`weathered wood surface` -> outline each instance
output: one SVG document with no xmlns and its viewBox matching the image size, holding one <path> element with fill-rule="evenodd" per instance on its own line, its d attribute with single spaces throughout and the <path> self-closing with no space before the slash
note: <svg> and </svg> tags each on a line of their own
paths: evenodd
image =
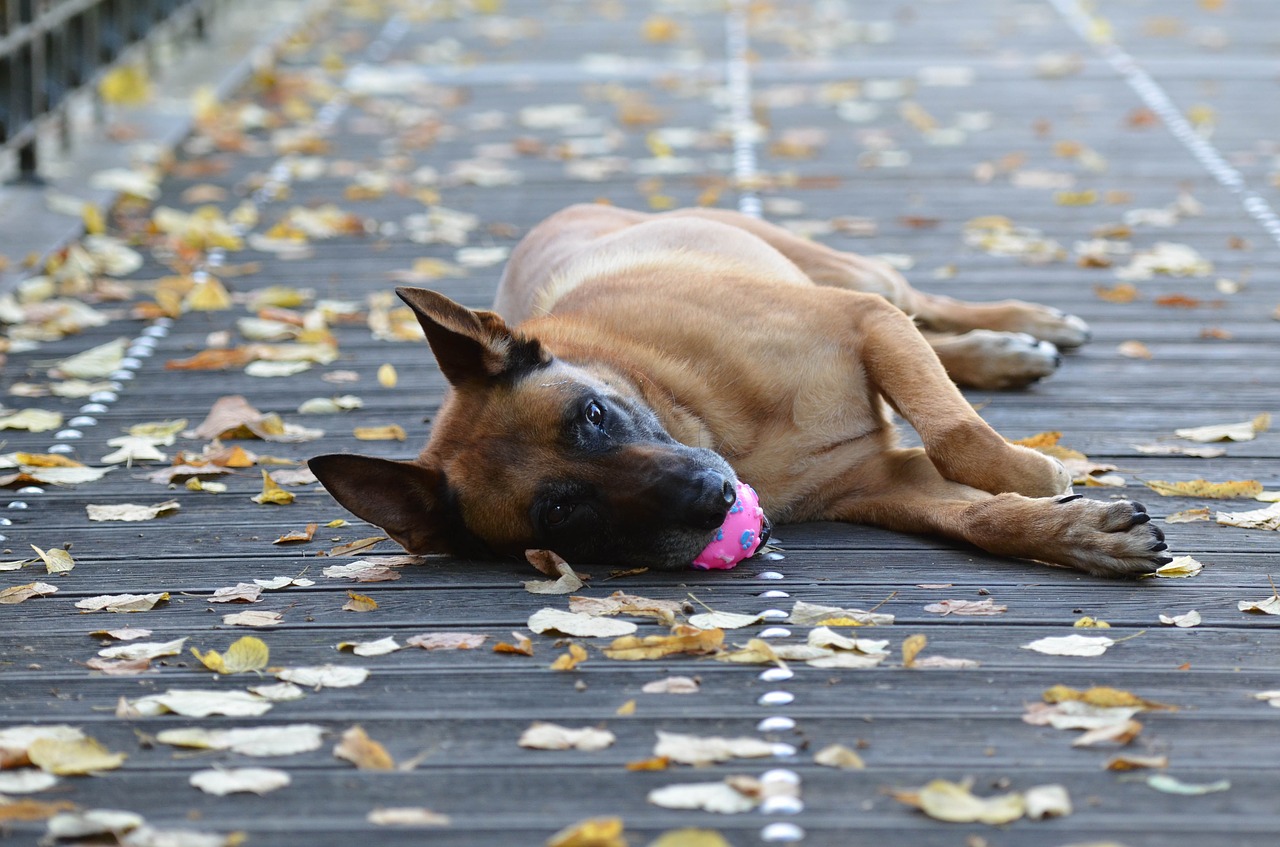
<svg viewBox="0 0 1280 847">
<path fill-rule="evenodd" d="M 594 597 L 616 590 L 751 613 L 801 600 L 894 613 L 895 626 L 859 632 L 890 640 L 895 656 L 875 670 L 820 670 L 795 663 L 790 681 L 761 681 L 758 668 L 680 656 L 652 663 L 613 663 L 587 638 L 590 660 L 571 674 L 546 668 L 563 647 L 539 635 L 534 658 L 490 652 L 537 609 L 565 601 L 526 593 L 527 565 L 439 560 L 401 569 L 399 581 L 362 584 L 323 577 L 322 549 L 373 533 L 363 524 L 319 531 L 310 545 L 272 546 L 277 535 L 343 515 L 325 492 L 304 486 L 290 507 L 257 506 L 258 469 L 227 476 L 228 493 L 212 495 L 145 482 L 146 464 L 76 488 L 7 495 L 6 560 L 69 543 L 77 564 L 54 595 L 0 608 L 0 726 L 69 722 L 130 757 L 121 770 L 66 780 L 43 798 L 140 812 L 156 826 L 247 833 L 247 845 L 350 844 L 530 845 L 589 815 L 621 815 L 634 846 L 680 826 L 716 827 L 733 845 L 761 844 L 770 823 L 792 822 L 809 845 L 1062 845 L 1101 841 L 1130 845 L 1273 844 L 1280 821 L 1280 712 L 1252 695 L 1280 688 L 1279 618 L 1241 613 L 1236 602 L 1270 596 L 1277 534 L 1200 522 L 1166 526 L 1173 550 L 1207 564 L 1197 578 L 1117 583 L 1000 559 L 957 544 L 860 527 L 808 525 L 778 529 L 786 558 L 713 574 L 652 572 L 610 580 L 608 564 L 585 564 Z M 1133 496 L 1159 519 L 1194 505 L 1239 512 L 1261 503 L 1159 497 L 1144 480 L 1255 479 L 1280 488 L 1280 438 L 1270 431 L 1216 459 L 1139 455 L 1131 445 L 1171 441 L 1174 428 L 1248 419 L 1280 407 L 1280 355 L 1274 319 L 1280 247 L 1162 126 L 1137 121 L 1138 98 L 1045 3 L 921 2 L 912 5 L 866 0 L 824 18 L 825 3 L 788 4 L 753 21 L 757 118 L 767 122 L 760 163 L 774 220 L 874 218 L 877 236 L 822 235 L 824 242 L 863 253 L 909 254 L 918 286 L 972 300 L 1022 296 L 1086 317 L 1095 337 L 1047 381 L 1023 393 L 971 392 L 983 415 L 1011 438 L 1060 429 L 1064 443 L 1118 468 L 1126 487 L 1084 489 L 1089 497 Z M 276 75 L 284 86 L 243 92 L 287 126 L 305 125 L 339 87 L 378 67 L 416 76 L 414 85 L 354 95 L 329 131 L 323 161 L 346 163 L 261 204 L 261 232 L 292 206 L 334 203 L 370 222 L 366 234 L 313 242 L 307 257 L 285 260 L 252 249 L 227 254 L 227 264 L 261 261 L 259 272 L 226 280 L 237 294 L 271 285 L 310 286 L 318 297 L 364 301 L 423 256 L 455 261 L 456 245 L 410 242 L 404 221 L 427 207 L 405 187 L 418 167 L 444 174 L 439 203 L 480 216 L 468 246 L 509 246 L 536 221 L 567 203 L 605 199 L 620 205 L 736 203 L 723 106 L 724 18 L 717 4 L 510 2 L 500 14 L 441 19 L 413 4 L 339 4 L 288 50 Z M 321 442 L 245 446 L 289 460 L 344 449 L 407 459 L 419 448 L 444 387 L 424 345 L 374 341 L 363 324 L 335 325 L 341 359 L 285 380 L 164 369 L 246 314 L 239 304 L 232 311 L 184 314 L 74 448 L 93 464 L 127 425 L 163 418 L 201 420 L 217 397 L 240 392 L 259 408 L 326 431 Z M 1103 4 L 1117 37 L 1182 107 L 1211 105 L 1217 144 L 1252 187 L 1271 199 L 1277 124 L 1270 0 L 1162 3 L 1135 0 Z M 358 688 L 318 691 L 258 718 L 116 718 L 117 700 L 178 688 L 244 688 L 245 678 L 215 678 L 188 654 L 165 658 L 139 677 L 104 676 L 83 667 L 102 644 L 91 631 L 129 623 L 207 651 L 251 632 L 269 643 L 273 665 L 356 664 L 373 672 Z M 1093 289 L 1116 284 L 1112 272 L 1063 261 L 1033 267 L 964 246 L 964 222 L 995 213 L 1040 230 L 1067 249 L 1130 209 L 1167 206 L 1187 189 L 1204 210 L 1167 228 L 1133 227 L 1136 248 L 1166 240 L 1191 245 L 1215 265 L 1209 277 L 1142 280 L 1136 303 L 1106 303 Z M 1074 733 L 1027 725 L 1020 717 L 1051 685 L 1111 685 L 1180 709 L 1141 715 L 1146 728 L 1129 752 L 1168 754 L 1170 773 L 1196 784 L 1229 779 L 1230 790 L 1195 798 L 1163 794 L 1101 765 L 1115 750 L 1071 748 Z M 933 822 L 885 793 L 968 776 L 979 795 L 1060 782 L 1075 801 L 1070 817 L 1001 827 Z M 789 768 L 802 779 L 800 813 L 720 815 L 659 809 L 644 800 L 653 787 Z M 281 158 L 259 130 L 257 147 L 210 151 L 199 134 L 162 183 L 159 204 L 190 209 L 183 192 L 210 183 L 227 188 L 226 211 L 250 193 Z M 277 726 L 317 722 L 331 734 L 321 750 L 278 759 L 183 751 L 150 742 L 171 727 Z M 658 772 L 627 772 L 624 764 L 650 756 L 656 730 L 764 738 L 795 746 L 796 755 Z M 597 183 L 566 177 L 560 129 L 520 126 L 521 106 L 580 103 L 622 170 Z M 4 382 L 43 381 L 47 363 L 123 335 L 135 339 L 146 324 L 123 318 L 8 359 Z M 218 765 L 283 767 L 294 784 L 268 796 L 209 797 L 186 784 L 191 771 Z M 337 643 L 461 630 L 487 636 L 482 649 L 360 658 L 336 651 Z M 533 719 L 611 728 L 618 742 L 599 753 L 529 751 L 515 741 Z M 1119 643 L 1097 658 L 1044 657 L 1021 646 L 1044 635 L 1066 635 L 1084 614 L 1108 621 Z M 411 772 L 361 772 L 331 756 L 339 733 L 358 722 L 400 762 L 424 756 Z M 1054 171 L 1099 202 L 1075 207 L 1055 202 L 1055 189 L 1015 187 L 1007 171 L 979 183 L 974 168 L 1018 154 L 1009 171 Z M 498 160 L 523 181 L 494 187 L 447 182 L 456 164 L 518 140 L 526 152 Z M 169 603 L 139 615 L 79 614 L 75 601 L 103 593 L 169 591 Z M 251 579 L 306 573 L 317 585 L 267 593 L 254 605 L 208 603 L 213 590 Z M 172 497 L 183 510 L 146 524 L 90 523 L 86 503 L 155 503 Z M 947 128 L 967 112 L 990 120 L 954 145 L 931 144 L 899 111 L 908 100 Z M 489 304 L 500 268 L 491 266 L 425 283 L 476 308 Z M 687 128 L 700 142 L 671 152 L 694 160 L 691 172 L 646 176 L 661 128 Z M 926 654 L 978 660 L 975 670 L 905 670 L 895 655 L 905 636 L 928 635 Z M 405 830 L 366 822 L 374 807 L 426 807 L 451 817 L 447 827 Z M 1009 607 L 995 618 L 942 617 L 922 610 L 931 601 L 986 597 Z M 835 771 L 812 764 L 813 752 L 833 742 L 862 745 L 865 771 Z M 303 399 L 344 393 L 364 398 L 362 411 L 305 418 L 293 413 Z M 861 124 L 842 120 L 829 96 L 854 80 L 877 113 Z M 356 173 L 389 169 L 398 187 L 375 200 L 345 197 Z M 254 630 L 221 625 L 221 615 L 248 608 L 282 612 L 281 626 Z M 702 680 L 696 695 L 643 695 L 642 684 L 677 672 Z M 958 87 L 917 84 L 923 70 L 947 66 L 972 67 L 974 80 Z M 351 427 L 392 423 L 407 429 L 406 442 L 357 442 Z M 1054 151 L 1065 140 L 1105 156 L 1106 172 L 1091 172 Z M 618 99 L 625 89 L 655 108 L 653 123 L 623 121 Z M 76 412 L 82 401 L 7 396 L 4 405 Z M 680 32 L 674 42 L 647 42 L 644 22 L 669 14 Z M 13 432 L 5 450 L 46 451 L 53 435 Z M 380 608 L 364 615 L 339 610 L 352 590 L 375 597 Z M 42 823 L 0 823 L 15 843 L 35 843 Z M 782 143 L 807 128 L 825 132 L 802 158 Z M 1202 626 L 1174 630 L 1157 617 L 1199 609 Z M 758 732 L 757 721 L 775 714 L 795 719 L 794 731 Z M 0 588 L 44 577 L 32 566 L 0 574 Z M 872 167 L 883 148 L 910 153 L 903 167 Z M 400 372 L 396 389 L 380 388 L 373 375 L 387 361 Z M 334 386 L 319 376 L 339 368 L 358 372 L 358 383 Z M 1117 344 L 1142 340 L 1152 359 L 1122 358 Z M 1156 305 L 1168 293 L 1204 301 L 1189 310 Z M 875 99 L 866 87 L 901 80 L 901 96 Z M 151 256 L 133 281 L 174 272 Z M 786 707 L 756 703 L 775 688 L 796 695 Z M 1245 283 L 1234 295 L 1215 289 L 1217 277 Z M 760 634 L 755 627 L 727 633 L 732 644 Z M 299 83 L 327 75 L 333 88 Z M 27 245 L 0 244 L 14 258 Z"/>
</svg>

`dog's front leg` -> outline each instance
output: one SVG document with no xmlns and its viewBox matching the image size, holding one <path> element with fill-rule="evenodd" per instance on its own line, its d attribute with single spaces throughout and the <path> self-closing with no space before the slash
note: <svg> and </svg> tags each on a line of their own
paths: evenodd
<svg viewBox="0 0 1280 847">
<path fill-rule="evenodd" d="M 1013 493 L 993 494 L 944 478 L 921 448 L 891 450 L 857 471 L 858 489 L 833 503 L 825 517 L 835 520 L 871 524 L 901 531 L 940 535 L 965 541 L 992 553 L 1070 567 L 1101 576 L 1134 576 L 1149 573 L 1170 560 L 1161 530 L 1151 524 L 1143 505 L 1130 501 L 1101 502 L 1072 495 L 1049 497 L 1028 497 Z"/>
</svg>

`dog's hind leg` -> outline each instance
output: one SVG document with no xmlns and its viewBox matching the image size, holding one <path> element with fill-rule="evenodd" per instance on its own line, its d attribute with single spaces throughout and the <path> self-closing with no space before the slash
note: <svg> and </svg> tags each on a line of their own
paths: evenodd
<svg viewBox="0 0 1280 847">
<path fill-rule="evenodd" d="M 834 520 L 871 524 L 901 531 L 941 535 L 966 541 L 992 553 L 1076 568 L 1096 575 L 1133 576 L 1148 573 L 1169 561 L 1162 532 L 1154 526 L 1142 505 L 1131 501 L 1102 502 L 1072 495 L 1034 498 L 1012 493 L 993 494 L 944 478 L 922 449 L 891 450 L 859 468 L 857 490 L 834 502 L 825 517 Z"/>
</svg>

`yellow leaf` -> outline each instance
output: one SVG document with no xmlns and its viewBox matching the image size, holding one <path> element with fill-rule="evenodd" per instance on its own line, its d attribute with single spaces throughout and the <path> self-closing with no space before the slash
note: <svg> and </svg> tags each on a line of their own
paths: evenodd
<svg viewBox="0 0 1280 847">
<path fill-rule="evenodd" d="M 85 202 L 82 208 L 82 220 L 86 233 L 92 235 L 100 235 L 106 232 L 106 225 L 101 208 L 97 204 Z"/>
<path fill-rule="evenodd" d="M 589 819 L 576 823 L 557 832 L 546 841 L 546 847 L 629 847 L 623 833 L 623 823 L 621 818 L 614 817 Z"/>
<path fill-rule="evenodd" d="M 730 843 L 719 832 L 712 830 L 688 828 L 663 832 L 657 839 L 649 843 L 648 847 L 731 847 Z"/>
<path fill-rule="evenodd" d="M 45 410 L 29 408 L 0 417 L 0 429 L 19 429 L 34 432 L 43 432 L 62 426 L 63 416 L 59 413 Z"/>
<path fill-rule="evenodd" d="M 636 699 L 629 699 L 615 710 L 615 715 L 620 716 L 630 716 L 635 714 L 637 706 Z"/>
<path fill-rule="evenodd" d="M 494 652 L 516 654 L 531 656 L 534 654 L 534 649 L 531 639 L 527 636 L 518 632 L 513 632 L 512 635 L 515 643 L 501 642 L 496 643 L 493 649 Z"/>
<path fill-rule="evenodd" d="M 1069 191 L 1057 192 L 1054 197 L 1055 203 L 1062 206 L 1083 206 L 1096 204 L 1098 200 L 1097 190 L 1089 189 L 1081 191 Z"/>
<path fill-rule="evenodd" d="M 370 738 L 364 729 L 359 725 L 354 725 L 343 733 L 340 743 L 334 748 L 334 756 L 352 763 L 360 770 L 375 770 L 388 771 L 396 769 L 394 760 L 382 745 Z"/>
<path fill-rule="evenodd" d="M 52 574 L 64 573 L 73 569 L 75 565 L 73 558 L 65 549 L 54 549 L 46 551 L 34 545 L 30 545 L 47 567 L 47 573 Z"/>
<path fill-rule="evenodd" d="M 674 41 L 680 33 L 680 25 L 672 18 L 661 16 L 651 16 L 643 22 L 643 36 L 647 42 L 664 43 Z"/>
<path fill-rule="evenodd" d="M 358 612 L 368 612 L 378 609 L 378 603 L 371 597 L 354 592 L 348 591 L 349 601 L 342 606 L 342 610 Z"/>
<path fill-rule="evenodd" d="M 129 63 L 120 65 L 108 71 L 101 77 L 98 87 L 100 96 L 106 103 L 115 105 L 136 106 L 147 102 L 151 96 L 151 83 L 145 66 L 140 63 Z"/>
<path fill-rule="evenodd" d="M 31 762 L 45 772 L 60 775 L 84 775 L 119 768 L 128 756 L 123 753 L 112 753 L 99 742 L 89 736 L 73 740 L 59 740 L 51 738 L 41 738 L 27 747 L 27 755 Z"/>
<path fill-rule="evenodd" d="M 570 644 L 567 653 L 563 654 L 556 659 L 549 668 L 556 671 L 566 671 L 574 669 L 577 665 L 589 658 L 587 652 L 584 648 L 577 644 Z"/>
<path fill-rule="evenodd" d="M 615 639 L 604 652 L 608 658 L 627 661 L 655 659 L 678 653 L 702 654 L 715 652 L 723 645 L 724 633 L 719 629 L 701 630 L 694 627 L 680 626 L 673 629 L 673 634 L 640 637 L 629 635 Z"/>
<path fill-rule="evenodd" d="M 904 640 L 902 647 L 903 667 L 908 668 L 912 667 L 918 654 L 922 651 L 927 644 L 927 637 L 922 634 L 916 634 L 908 637 Z"/>
<path fill-rule="evenodd" d="M 1138 707 L 1143 709 L 1176 711 L 1177 707 L 1158 703 L 1144 699 L 1126 691 L 1104 686 L 1096 686 L 1081 691 L 1064 685 L 1055 685 L 1043 692 L 1043 698 L 1046 703 L 1054 704 L 1069 701 L 1078 701 L 1094 706 L 1110 708 L 1115 707 Z"/>
<path fill-rule="evenodd" d="M 405 430 L 396 424 L 377 427 L 358 427 L 354 429 L 354 434 L 357 439 L 366 441 L 377 440 L 389 440 L 404 441 L 407 437 Z"/>
<path fill-rule="evenodd" d="M 230 674 L 261 670 L 267 667 L 269 659 L 269 648 L 262 640 L 251 636 L 245 636 L 232 643 L 222 655 L 211 649 L 202 655 L 197 648 L 190 649 L 194 656 L 209 669 L 221 674 Z"/>
<path fill-rule="evenodd" d="M 267 471 L 263 470 L 263 489 L 262 493 L 251 498 L 253 502 L 260 504 L 270 504 L 285 505 L 293 503 L 295 498 L 294 494 L 278 485 L 271 477 Z"/>
<path fill-rule="evenodd" d="M 1061 438 L 1062 434 L 1060 431 L 1045 431 L 1022 439 L 1012 440 L 1011 443 L 1031 448 L 1039 448 L 1053 446 L 1057 444 Z"/>
<path fill-rule="evenodd" d="M 967 786 L 943 780 L 933 780 L 918 791 L 918 807 L 933 819 L 951 822 L 979 822 L 995 825 L 1009 823 L 1022 817 L 1025 812 L 1025 804 L 1021 794 L 1014 793 L 988 798 L 980 798 L 971 794 Z"/>
<path fill-rule="evenodd" d="M 231 297 L 223 284 L 216 278 L 210 276 L 195 285 L 185 298 L 183 305 L 187 311 L 217 311 L 230 309 L 232 305 Z"/>
<path fill-rule="evenodd" d="M 1240 480 L 1215 483 L 1202 479 L 1177 482 L 1169 482 L 1156 480 L 1146 481 L 1146 485 L 1157 493 L 1166 496 L 1196 497 L 1212 499 L 1253 498 L 1264 490 L 1262 483 L 1256 480 Z"/>
<path fill-rule="evenodd" d="M 820 620 L 814 625 L 832 627 L 845 626 L 854 627 L 866 625 L 864 621 L 859 620 L 855 618 L 843 616 L 837 616 Z"/>
<path fill-rule="evenodd" d="M 387 388 L 393 388 L 397 385 L 398 379 L 398 375 L 394 366 L 389 363 L 387 363 L 380 366 L 377 372 L 377 378 L 380 385 Z"/>
<path fill-rule="evenodd" d="M 1073 623 L 1073 627 L 1078 628 L 1110 628 L 1110 624 L 1106 621 L 1093 618 L 1094 617 L 1085 616 L 1080 618 Z"/>
<path fill-rule="evenodd" d="M 84 467 L 83 464 L 61 455 L 53 454 L 36 454 L 19 452 L 13 455 L 15 459 L 21 466 L 36 467 Z"/>
</svg>

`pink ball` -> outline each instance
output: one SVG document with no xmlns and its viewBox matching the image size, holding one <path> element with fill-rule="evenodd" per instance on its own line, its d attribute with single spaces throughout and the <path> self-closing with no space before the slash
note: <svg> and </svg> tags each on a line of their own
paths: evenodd
<svg viewBox="0 0 1280 847">
<path fill-rule="evenodd" d="M 712 542 L 704 549 L 692 563 L 692 568 L 701 570 L 733 568 L 741 561 L 753 555 L 761 546 L 761 532 L 765 519 L 757 494 L 748 484 L 739 481 L 736 490 L 737 498 Z"/>
</svg>

